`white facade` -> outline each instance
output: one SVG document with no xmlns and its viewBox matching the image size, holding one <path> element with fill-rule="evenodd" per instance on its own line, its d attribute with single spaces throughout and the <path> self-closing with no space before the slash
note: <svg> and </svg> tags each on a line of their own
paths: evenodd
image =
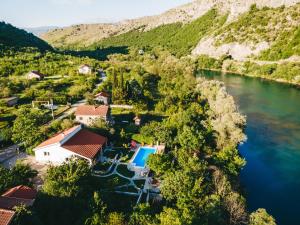
<svg viewBox="0 0 300 225">
<path fill-rule="evenodd" d="M 107 117 L 96 116 L 90 115 L 76 115 L 76 121 L 87 126 L 88 126 L 92 125 L 94 121 L 98 119 L 102 119 L 106 121 L 107 121 Z"/>
<path fill-rule="evenodd" d="M 90 66 L 84 65 L 80 67 L 79 66 L 78 72 L 81 74 L 91 74 L 92 70 Z"/>
<path fill-rule="evenodd" d="M 35 157 L 38 162 L 46 163 L 61 164 L 75 156 L 86 159 L 92 164 L 92 163 L 91 159 L 89 159 L 77 154 L 62 147 L 62 145 L 66 142 L 82 129 L 82 127 L 78 126 L 75 130 L 67 135 L 61 134 L 59 135 L 64 135 L 62 140 L 59 141 L 59 142 L 40 147 L 38 147 L 34 149 L 35 153 Z"/>
<path fill-rule="evenodd" d="M 58 144 L 53 144 L 55 145 L 47 146 L 43 147 L 36 150 L 35 153 L 35 157 L 38 162 L 47 163 L 51 163 L 59 165 L 75 156 L 77 156 L 83 158 L 85 157 L 83 157 L 78 155 L 62 147 Z M 91 160 L 86 158 L 90 163 L 92 163 Z"/>
<path fill-rule="evenodd" d="M 108 105 L 108 97 L 103 96 L 99 95 L 97 96 L 96 96 L 95 100 L 101 102 L 106 105 Z"/>
</svg>

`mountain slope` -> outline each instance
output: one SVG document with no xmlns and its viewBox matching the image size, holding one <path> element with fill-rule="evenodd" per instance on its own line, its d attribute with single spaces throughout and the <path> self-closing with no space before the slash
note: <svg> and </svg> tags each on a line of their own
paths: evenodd
<svg viewBox="0 0 300 225">
<path fill-rule="evenodd" d="M 241 15 L 235 20 L 227 24 L 217 31 L 212 35 L 208 35 L 200 41 L 198 45 L 193 52 L 194 55 L 205 54 L 217 58 L 225 54 L 230 54 L 234 59 L 243 61 L 250 57 L 255 57 L 260 55 L 263 50 L 264 52 L 260 59 L 267 60 L 275 60 L 284 59 L 294 55 L 299 55 L 299 40 L 296 39 L 300 37 L 295 33 L 298 29 L 300 24 L 300 5 L 299 3 L 289 7 L 267 8 L 269 7 L 258 8 L 254 6 L 247 12 Z"/>
<path fill-rule="evenodd" d="M 164 47 L 174 54 L 179 56 L 188 55 L 201 39 L 205 35 L 222 26 L 226 21 L 228 15 L 219 15 L 216 9 L 212 9 L 205 14 L 199 18 L 191 22 L 186 24 L 178 23 L 163 25 L 148 31 L 135 30 L 120 35 L 105 39 L 93 45 L 92 47 L 122 47 L 120 46 L 132 47 L 132 46 L 141 48 L 150 47 L 160 46 Z"/>
<path fill-rule="evenodd" d="M 89 46 L 106 38 L 119 35 L 130 31 L 137 30 L 148 31 L 163 25 L 175 23 L 179 22 L 185 24 L 197 19 L 202 16 L 210 10 L 214 8 L 218 9 L 223 14 L 228 14 L 228 22 L 234 21 L 238 16 L 248 11 L 251 5 L 255 4 L 260 8 L 265 6 L 270 7 L 278 7 L 282 5 L 290 6 L 300 2 L 300 0 L 196 0 L 191 3 L 170 10 L 160 15 L 136 19 L 132 20 L 128 20 L 113 24 L 82 24 L 60 29 L 56 29 L 40 36 L 49 43 L 56 47 L 62 47 L 66 48 L 71 47 L 76 48 Z"/>
<path fill-rule="evenodd" d="M 37 48 L 40 50 L 47 50 L 51 49 L 51 46 L 44 41 L 40 39 L 32 34 L 28 33 L 24 30 L 19 29 L 9 24 L 3 23 L 5 22 L 0 22 L 0 45 L 2 45 L 8 47 L 32 47 Z"/>
</svg>

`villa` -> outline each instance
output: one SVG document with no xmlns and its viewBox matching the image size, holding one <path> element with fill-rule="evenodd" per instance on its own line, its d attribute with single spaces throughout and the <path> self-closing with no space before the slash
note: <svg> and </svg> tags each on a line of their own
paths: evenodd
<svg viewBox="0 0 300 225">
<path fill-rule="evenodd" d="M 10 189 L 1 196 L 0 197 L 0 225 L 7 225 L 11 224 L 13 219 L 15 215 L 15 209 L 13 209 L 17 206 L 24 205 L 27 207 L 29 207 L 33 205 L 37 194 L 36 190 L 26 186 L 22 185 Z"/>
<path fill-rule="evenodd" d="M 95 100 L 104 104 L 107 105 L 109 104 L 109 99 L 110 95 L 108 93 L 104 92 L 101 92 L 95 95 Z"/>
<path fill-rule="evenodd" d="M 41 80 L 45 77 L 45 75 L 40 73 L 41 72 L 36 71 L 32 71 L 27 74 L 27 79 L 30 80 L 34 79 Z"/>
<path fill-rule="evenodd" d="M 83 128 L 80 124 L 57 134 L 51 138 L 45 141 L 38 146 L 34 149 L 35 153 L 35 157 L 38 162 L 47 163 L 57 164 L 61 164 L 73 158 L 77 158 L 84 159 L 88 161 L 90 165 L 93 165 L 97 160 L 101 158 L 103 149 L 107 144 L 107 138 L 92 132 Z"/>
<path fill-rule="evenodd" d="M 75 114 L 76 118 L 76 121 L 87 126 L 89 126 L 97 119 L 102 119 L 108 122 L 109 118 L 109 107 L 105 105 L 102 105 L 97 107 L 93 105 L 84 105 L 77 107 Z"/>
<path fill-rule="evenodd" d="M 91 74 L 92 72 L 92 67 L 86 64 L 82 65 L 81 65 L 78 70 L 78 73 L 81 74 Z"/>
</svg>

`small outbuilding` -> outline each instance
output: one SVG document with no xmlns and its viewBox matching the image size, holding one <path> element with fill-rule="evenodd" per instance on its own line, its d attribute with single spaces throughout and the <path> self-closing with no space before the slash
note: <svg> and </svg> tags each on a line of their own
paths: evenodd
<svg viewBox="0 0 300 225">
<path fill-rule="evenodd" d="M 11 97 L 2 99 L 7 105 L 7 106 L 12 107 L 10 106 L 15 106 L 18 102 L 18 97 L 14 96 L 15 97 Z"/>
<path fill-rule="evenodd" d="M 107 105 L 109 104 L 110 96 L 107 92 L 101 92 L 95 95 L 95 100 L 104 104 Z"/>
<path fill-rule="evenodd" d="M 78 73 L 81 74 L 85 74 L 85 75 L 93 73 L 92 72 L 92 67 L 86 64 L 82 65 L 81 65 L 78 70 Z"/>
<path fill-rule="evenodd" d="M 44 79 L 45 75 L 41 73 L 38 71 L 32 71 L 27 74 L 27 79 L 30 80 L 35 79 L 40 80 Z"/>
<path fill-rule="evenodd" d="M 134 119 L 133 119 L 136 126 L 140 126 L 141 124 L 141 117 L 139 116 L 135 116 Z"/>
</svg>

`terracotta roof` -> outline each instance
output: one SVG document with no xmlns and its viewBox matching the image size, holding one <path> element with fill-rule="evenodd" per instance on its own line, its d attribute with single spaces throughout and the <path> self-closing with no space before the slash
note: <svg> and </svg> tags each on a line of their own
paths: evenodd
<svg viewBox="0 0 300 225">
<path fill-rule="evenodd" d="M 108 93 L 104 92 L 101 92 L 97 94 L 96 93 L 95 97 L 101 96 L 105 97 L 109 97 L 110 95 Z"/>
<path fill-rule="evenodd" d="M 42 77 L 46 76 L 38 71 L 32 71 L 29 73 L 33 73 L 41 77 Z"/>
<path fill-rule="evenodd" d="M 81 68 L 86 67 L 90 67 L 91 69 L 91 66 L 87 64 L 84 64 L 79 67 Z"/>
<path fill-rule="evenodd" d="M 10 210 L 14 208 L 15 206 L 22 205 L 22 204 L 26 206 L 31 206 L 33 204 L 34 200 L 32 199 L 24 199 L 20 198 L 8 197 L 0 196 L 0 208 L 2 209 L 6 209 Z"/>
<path fill-rule="evenodd" d="M 99 116 L 106 117 L 108 112 L 108 106 L 102 105 L 98 107 L 96 107 L 92 105 L 84 105 L 77 107 L 75 114 L 75 115 L 82 116 Z"/>
<path fill-rule="evenodd" d="M 80 125 L 76 126 L 75 126 L 71 128 L 57 134 L 51 138 L 43 142 L 39 145 L 38 144 L 37 148 L 42 147 L 53 144 L 57 143 L 61 141 L 68 135 L 77 129 Z"/>
<path fill-rule="evenodd" d="M 82 129 L 65 143 L 61 146 L 64 148 L 77 154 L 87 158 L 92 159 L 94 158 L 101 148 L 106 142 L 107 138 L 89 131 L 84 129 Z"/>
<path fill-rule="evenodd" d="M 28 199 L 32 200 L 36 198 L 37 192 L 35 189 L 22 185 L 15 187 L 10 189 L 1 196 L 5 197 L 20 198 L 24 199 Z"/>
<path fill-rule="evenodd" d="M 15 213 L 14 211 L 8 210 L 0 209 L 0 225 L 9 225 L 13 218 Z"/>
</svg>

